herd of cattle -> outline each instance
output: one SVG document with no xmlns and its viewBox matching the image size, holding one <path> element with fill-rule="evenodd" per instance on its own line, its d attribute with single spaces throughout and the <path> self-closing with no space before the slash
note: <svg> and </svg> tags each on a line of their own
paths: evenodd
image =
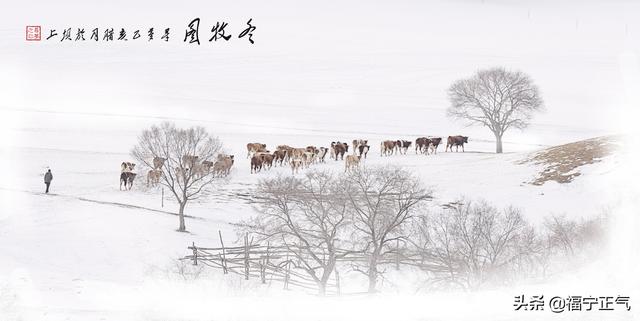
<svg viewBox="0 0 640 321">
<path fill-rule="evenodd" d="M 370 147 L 366 139 L 354 139 L 351 145 L 339 141 L 331 142 L 330 147 L 323 147 L 309 146 L 302 148 L 297 148 L 286 145 L 278 145 L 274 152 L 269 151 L 266 144 L 258 143 L 247 143 L 247 157 L 250 161 L 250 173 L 256 173 L 264 169 L 268 170 L 275 166 L 290 166 L 293 174 L 297 173 L 302 168 L 307 168 L 313 164 L 324 163 L 327 155 L 335 161 L 341 160 L 345 161 L 345 172 L 358 167 L 362 158 L 367 158 Z M 404 140 L 387 140 L 380 143 L 380 156 L 390 156 L 396 154 L 406 154 L 413 142 Z M 435 154 L 442 141 L 442 137 L 420 137 L 415 140 L 415 148 L 416 154 Z M 464 144 L 468 142 L 468 136 L 448 136 L 445 151 L 452 150 L 455 145 L 457 153 L 459 146 L 464 153 Z M 352 154 L 349 154 L 349 147 L 352 147 Z"/>
<path fill-rule="evenodd" d="M 307 168 L 313 164 L 320 163 L 324 163 L 328 153 L 331 159 L 339 160 L 345 160 L 345 171 L 358 165 L 362 157 L 366 158 L 370 148 L 366 140 L 357 139 L 352 142 L 353 151 L 353 155 L 348 154 L 350 145 L 339 141 L 331 142 L 330 148 L 324 147 L 309 146 L 302 148 L 297 148 L 286 145 L 279 145 L 274 152 L 267 150 L 266 144 L 256 143 L 251 143 L 247 144 L 247 156 L 250 160 L 251 168 L 251 173 L 257 173 L 263 169 L 268 170 L 275 166 L 281 166 L 290 165 L 293 174 L 297 173 L 301 168 Z"/>
<path fill-rule="evenodd" d="M 234 162 L 234 155 L 219 154 L 216 161 L 204 160 L 201 161 L 199 156 L 195 155 L 184 155 L 181 160 L 180 164 L 174 168 L 173 177 L 178 181 L 184 181 L 186 177 L 197 178 L 201 178 L 209 174 L 212 174 L 219 177 L 225 177 L 229 174 Z M 156 186 L 164 175 L 162 169 L 165 166 L 166 158 L 156 156 L 151 160 L 152 168 L 147 173 L 147 186 Z M 121 166 L 120 183 L 120 189 L 124 188 L 130 190 L 137 175 L 134 171 L 136 164 L 129 162 L 122 162 Z"/>
<path fill-rule="evenodd" d="M 341 160 L 345 162 L 345 172 L 359 167 L 362 158 L 366 159 L 371 147 L 366 139 L 354 139 L 351 145 L 339 141 L 331 142 L 330 147 L 323 147 L 309 146 L 302 148 L 297 148 L 286 145 L 278 145 L 274 152 L 269 151 L 266 144 L 258 143 L 247 143 L 247 157 L 250 161 L 250 173 L 255 173 L 270 169 L 274 166 L 290 166 L 293 174 L 298 173 L 300 169 L 309 167 L 314 164 L 324 163 L 327 156 L 336 161 Z M 200 178 L 209 174 L 217 176 L 228 176 L 234 163 L 234 155 L 219 154 L 215 162 L 208 160 L 202 160 L 196 155 L 184 155 L 179 165 L 174 168 L 174 176 L 176 180 L 181 181 L 187 177 Z M 405 140 L 386 140 L 380 143 L 380 156 L 390 156 L 396 154 L 406 155 L 413 142 Z M 427 155 L 437 153 L 437 149 L 442 141 L 442 137 L 420 137 L 415 140 L 415 152 Z M 162 170 L 167 159 L 155 156 L 150 164 L 152 168 L 147 173 L 147 186 L 156 186 L 164 174 Z M 134 171 L 136 164 L 129 162 L 121 162 L 120 189 L 125 188 L 130 190 L 137 175 Z M 464 144 L 468 142 L 468 136 L 448 136 L 446 143 L 445 152 L 452 151 L 455 145 L 457 153 L 459 146 L 464 153 Z M 348 152 L 351 146 L 352 152 Z"/>
</svg>

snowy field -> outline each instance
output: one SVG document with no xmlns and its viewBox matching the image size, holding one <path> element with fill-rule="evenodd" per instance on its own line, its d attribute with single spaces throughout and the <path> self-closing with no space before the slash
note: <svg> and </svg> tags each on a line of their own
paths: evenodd
<svg viewBox="0 0 640 321">
<path fill-rule="evenodd" d="M 2 161 L 16 165 L 11 179 L 0 184 L 3 203 L 0 251 L 3 261 L 1 307 L 9 318 L 64 320 L 68 315 L 73 319 L 162 320 L 168 315 L 170 319 L 210 319 L 209 300 L 225 302 L 210 309 L 229 319 L 251 320 L 263 314 L 239 313 L 224 309 L 224 305 L 239 306 L 257 301 L 272 319 L 301 318 L 303 309 L 286 316 L 278 313 L 280 306 L 291 300 L 299 300 L 302 307 L 316 304 L 314 296 L 299 290 L 282 292 L 278 284 L 265 288 L 214 273 L 197 281 L 182 281 L 174 271 L 176 259 L 189 253 L 186 247 L 192 243 L 209 246 L 219 246 L 217 231 L 221 230 L 226 240 L 235 240 L 235 232 L 230 225 L 255 213 L 246 196 L 261 178 L 292 174 L 289 167 L 278 167 L 250 175 L 245 143 L 258 140 L 272 146 L 279 144 L 328 146 L 331 140 L 347 141 L 357 137 L 369 137 L 373 147 L 363 166 L 391 164 L 404 167 L 418 175 L 434 192 L 433 209 L 462 197 L 487 200 L 498 206 L 514 205 L 520 208 L 531 222 L 540 223 L 544 216 L 561 213 L 573 217 L 593 217 L 620 200 L 614 191 L 623 187 L 611 183 L 622 157 L 612 156 L 599 163 L 580 167 L 582 175 L 569 184 L 549 182 L 542 186 L 528 184 L 540 170 L 540 165 L 516 164 L 541 147 L 506 144 L 506 150 L 521 150 L 500 155 L 493 154 L 494 143 L 471 140 L 464 153 L 445 153 L 442 146 L 436 155 L 417 155 L 412 148 L 406 155 L 381 157 L 377 143 L 381 137 L 410 139 L 414 136 L 350 135 L 342 128 L 320 133 L 245 133 L 230 125 L 212 125 L 205 121 L 177 121 L 182 126 L 201 125 L 219 136 L 228 151 L 237 157 L 229 181 L 209 200 L 188 205 L 187 233 L 177 233 L 177 204 L 167 194 L 162 208 L 160 188 L 146 188 L 142 176 L 131 191 L 119 191 L 118 180 L 121 162 L 132 158 L 127 154 L 139 131 L 155 121 L 134 121 L 126 117 L 101 117 L 99 127 L 87 128 L 86 124 L 101 116 L 68 114 L 54 119 L 43 113 L 27 113 L 28 120 L 22 124 L 41 124 L 34 128 L 20 128 L 26 146 L 4 147 Z M 403 289 L 388 289 L 389 299 L 353 297 L 321 299 L 336 307 L 346 309 L 350 301 L 355 309 L 365 309 L 378 300 L 390 300 L 407 309 L 407 318 L 422 318 L 424 310 L 415 310 L 421 300 L 443 300 L 426 315 L 444 318 L 449 311 L 441 308 L 467 293 L 430 295 L 423 293 L 414 297 L 411 287 Z M 496 299 L 506 304 L 500 312 L 509 318 L 512 293 L 491 293 L 495 299 L 485 302 L 473 296 L 469 298 L 488 316 L 493 315 Z M 50 196 L 43 193 L 42 174 L 48 166 L 54 170 L 54 180 Z M 326 164 L 313 165 L 311 169 L 344 171 L 344 162 L 327 159 Z M 339 319 L 339 315 L 319 313 L 311 319 Z M 375 314 L 382 321 L 393 314 Z M 109 130 L 112 126 L 120 128 L 116 134 Z M 35 147 L 27 143 L 52 147 Z"/>
<path fill-rule="evenodd" d="M 632 301 L 639 297 L 635 263 L 638 258 L 637 181 L 633 135 L 622 150 L 598 163 L 580 167 L 581 175 L 569 184 L 530 185 L 542 167 L 518 163 L 543 148 L 604 135 L 634 133 L 640 84 L 638 4 L 627 2 L 525 2 L 517 5 L 499 1 L 445 1 L 382 3 L 327 1 L 304 5 L 291 1 L 159 6 L 155 3 L 112 1 L 89 9 L 79 2 L 14 3 L 0 13 L 0 164 L 6 173 L 0 181 L 0 320 L 500 320 L 529 319 L 632 320 L 637 313 L 522 314 L 513 310 L 513 295 L 632 295 Z M 459 198 L 484 199 L 500 207 L 512 205 L 522 209 L 527 219 L 538 225 L 546 215 L 563 214 L 574 218 L 595 216 L 610 208 L 616 216 L 610 252 L 591 264 L 546 283 L 475 293 L 417 293 L 410 287 L 392 288 L 377 296 L 354 295 L 320 298 L 302 291 L 281 291 L 279 285 L 268 288 L 212 273 L 197 280 L 184 280 L 174 272 L 177 258 L 187 255 L 190 243 L 219 246 L 218 229 L 228 240 L 236 239 L 232 224 L 256 213 L 246 196 L 261 178 L 292 174 L 288 167 L 250 174 L 245 145 L 249 142 L 261 142 L 273 149 L 278 144 L 328 146 L 331 141 L 350 141 L 357 138 L 368 139 L 372 148 L 363 166 L 392 165 L 404 167 L 419 176 L 434 192 L 433 209 Z M 142 176 L 131 191 L 119 191 L 120 162 L 133 160 L 129 154 L 142 130 L 164 121 L 173 121 L 180 127 L 202 126 L 221 139 L 227 152 L 236 158 L 228 183 L 209 199 L 186 207 L 188 233 L 177 233 L 177 205 L 166 192 L 162 208 L 160 188 L 145 188 Z M 547 107 L 525 132 L 509 132 L 505 137 L 504 154 L 496 155 L 492 134 L 484 128 L 466 127 L 445 117 L 447 87 L 457 79 L 494 64 L 528 72 L 541 89 Z M 257 26 L 255 47 L 241 41 L 190 47 L 179 40 L 165 44 L 24 43 L 24 24 L 37 23 L 54 28 L 89 26 L 174 27 L 180 39 L 189 20 L 198 15 L 209 22 L 225 18 L 239 26 L 252 16 Z M 379 141 L 458 134 L 471 136 L 465 153 L 445 153 L 443 144 L 436 155 L 416 155 L 412 145 L 407 155 L 379 156 Z M 327 164 L 312 165 L 314 169 L 344 171 L 344 163 L 327 159 Z M 53 173 L 52 193 L 44 195 L 43 174 L 50 167 Z"/>
</svg>

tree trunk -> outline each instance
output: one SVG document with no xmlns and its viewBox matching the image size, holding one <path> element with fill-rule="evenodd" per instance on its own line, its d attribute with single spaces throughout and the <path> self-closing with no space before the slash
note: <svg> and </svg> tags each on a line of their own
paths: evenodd
<svg viewBox="0 0 640 321">
<path fill-rule="evenodd" d="M 379 254 L 379 250 L 374 250 L 371 259 L 369 263 L 368 277 L 369 281 L 368 292 L 371 293 L 375 293 L 376 291 L 377 278 L 378 274 L 377 265 L 377 259 Z"/>
<path fill-rule="evenodd" d="M 502 136 L 497 134 L 495 135 L 496 139 L 496 153 L 501 153 L 503 152 L 502 141 Z"/>
<path fill-rule="evenodd" d="M 186 202 L 181 202 L 180 204 L 178 216 L 179 216 L 179 226 L 178 231 L 181 232 L 186 232 L 186 229 L 184 217 L 184 209 L 186 205 Z"/>
<path fill-rule="evenodd" d="M 330 254 L 331 258 L 329 259 L 327 264 L 323 269 L 323 273 L 319 281 L 318 280 L 319 294 L 321 296 L 325 296 L 326 292 L 327 284 L 332 272 L 334 271 L 335 267 L 335 256 L 334 254 Z M 329 246 L 329 252 L 333 253 L 333 247 Z"/>
<path fill-rule="evenodd" d="M 326 294 L 326 282 L 321 281 L 319 282 L 318 283 L 318 295 L 321 296 L 325 296 Z"/>
<path fill-rule="evenodd" d="M 376 292 L 377 276 L 377 265 L 374 265 L 370 267 L 368 275 L 369 281 L 368 293 L 374 293 Z"/>
</svg>

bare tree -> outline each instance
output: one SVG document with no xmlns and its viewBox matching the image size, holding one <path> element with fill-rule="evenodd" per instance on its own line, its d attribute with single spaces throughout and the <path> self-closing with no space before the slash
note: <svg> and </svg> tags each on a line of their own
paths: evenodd
<svg viewBox="0 0 640 321">
<path fill-rule="evenodd" d="M 538 89 L 529 76 L 519 71 L 508 71 L 503 68 L 494 68 L 480 71 L 470 78 L 458 80 L 448 89 L 448 94 L 451 105 L 447 111 L 448 116 L 466 121 L 470 125 L 479 124 L 488 128 L 494 133 L 496 140 L 496 153 L 502 153 L 502 138 L 505 132 L 511 128 L 523 129 L 528 126 L 534 112 L 543 110 L 543 102 Z"/>
<path fill-rule="evenodd" d="M 587 219 L 574 220 L 566 217 L 565 215 L 553 215 L 544 219 L 544 229 L 543 234 L 548 245 L 548 249 L 553 257 L 553 255 L 569 259 L 573 259 L 579 256 L 584 256 L 588 251 L 595 250 L 599 250 L 602 246 L 604 240 L 606 240 L 606 216 Z"/>
<path fill-rule="evenodd" d="M 158 126 L 153 126 L 149 129 L 143 131 L 139 137 L 137 145 L 131 150 L 131 155 L 148 169 L 161 171 L 160 183 L 167 188 L 174 196 L 179 205 L 179 226 L 178 231 L 182 232 L 186 231 L 184 212 L 187 203 L 207 194 L 214 186 L 214 182 L 217 178 L 203 165 L 203 161 L 213 162 L 222 150 L 222 144 L 217 138 L 213 137 L 202 127 L 194 127 L 186 129 L 176 128 L 174 124 L 165 122 Z M 157 167 L 160 159 L 163 165 Z"/>
<path fill-rule="evenodd" d="M 430 283 L 437 287 L 439 284 L 443 283 L 444 287 L 455 285 L 461 288 L 466 287 L 461 282 L 463 270 L 463 263 L 458 251 L 456 239 L 454 231 L 455 227 L 447 212 L 442 211 L 437 213 L 429 215 L 422 215 L 417 217 L 412 227 L 412 232 L 409 241 L 421 259 L 422 269 L 430 275 L 431 279 Z"/>
<path fill-rule="evenodd" d="M 512 275 L 518 274 L 513 269 L 520 266 L 522 259 L 535 249 L 534 230 L 522 217 L 520 211 L 510 206 L 501 211 L 484 202 L 459 201 L 445 211 L 420 218 L 414 227 L 416 232 L 412 238 L 413 243 L 426 261 L 432 263 L 428 272 L 433 273 L 435 283 L 443 283 L 467 289 L 475 289 L 489 281 L 506 283 Z"/>
<path fill-rule="evenodd" d="M 392 244 L 405 237 L 404 228 L 423 203 L 431 199 L 431 192 L 421 185 L 420 180 L 407 171 L 396 167 L 371 167 L 367 168 L 361 168 L 349 173 L 344 193 L 348 198 L 353 211 L 353 224 L 356 230 L 356 239 L 368 256 L 368 261 L 364 267 L 356 267 L 357 271 L 364 273 L 369 278 L 368 292 L 375 292 L 378 279 L 382 272 L 380 268 L 387 256 L 394 253 L 395 249 Z"/>
<path fill-rule="evenodd" d="M 559 215 L 553 215 L 550 217 L 545 218 L 544 223 L 546 230 L 547 239 L 552 249 L 559 251 L 561 255 L 568 256 L 573 256 L 575 253 L 574 248 L 578 240 L 579 232 L 579 225 L 577 221 L 568 220 L 565 216 Z"/>
<path fill-rule="evenodd" d="M 260 182 L 256 191 L 259 215 L 250 220 L 240 224 L 242 230 L 258 236 L 258 241 L 284 246 L 295 255 L 295 267 L 302 269 L 316 282 L 320 296 L 325 294 L 329 279 L 335 269 L 337 260 L 350 252 L 341 251 L 338 255 L 339 246 L 342 242 L 341 238 L 347 233 L 348 221 L 348 208 L 345 197 L 341 194 L 343 179 L 330 172 L 311 171 L 301 178 L 289 176 L 264 180 Z"/>
</svg>

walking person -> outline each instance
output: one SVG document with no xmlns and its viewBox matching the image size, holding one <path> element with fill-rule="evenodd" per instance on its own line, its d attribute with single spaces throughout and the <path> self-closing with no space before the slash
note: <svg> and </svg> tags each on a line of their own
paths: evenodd
<svg viewBox="0 0 640 321">
<path fill-rule="evenodd" d="M 46 190 L 45 193 L 48 193 L 51 182 L 53 178 L 53 176 L 50 169 L 48 169 L 44 176 L 44 182 L 46 186 Z"/>
</svg>

